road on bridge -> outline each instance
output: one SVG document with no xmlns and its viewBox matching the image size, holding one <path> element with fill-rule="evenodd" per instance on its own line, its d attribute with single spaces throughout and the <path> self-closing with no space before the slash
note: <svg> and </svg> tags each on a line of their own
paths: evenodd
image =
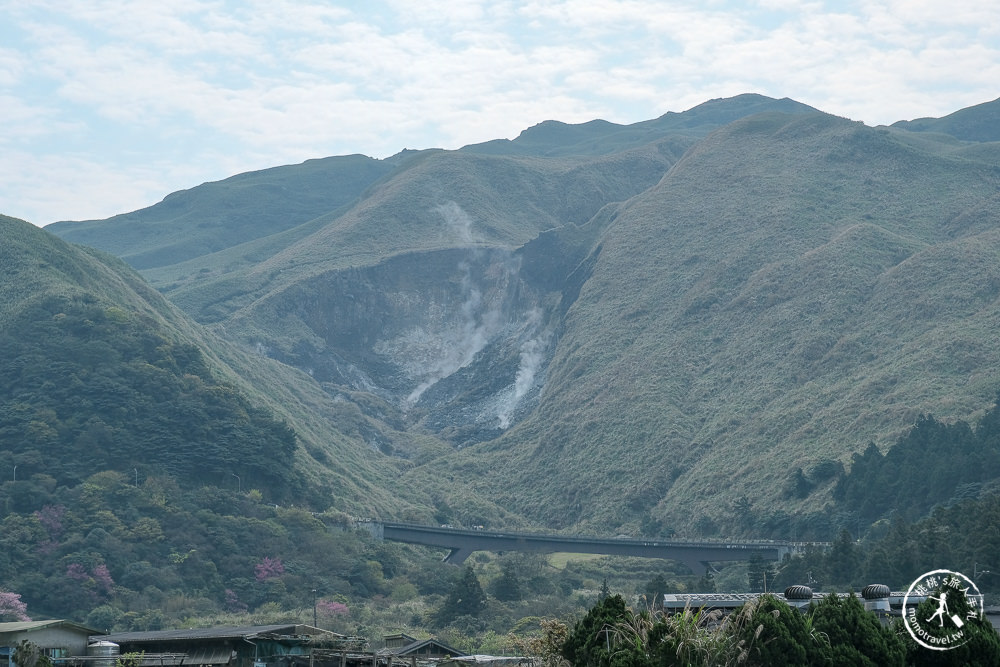
<svg viewBox="0 0 1000 667">
<path fill-rule="evenodd" d="M 795 554 L 810 546 L 824 548 L 827 543 L 808 543 L 766 540 L 704 540 L 605 538 L 589 536 L 570 536 L 455 528 L 448 526 L 439 527 L 402 523 L 359 521 L 358 525 L 368 529 L 375 538 L 449 549 L 444 561 L 460 565 L 473 551 L 527 551 L 547 553 L 563 552 L 631 556 L 682 561 L 696 574 L 702 574 L 714 562 L 752 560 L 756 555 L 765 560 L 780 561 L 787 554 Z"/>
</svg>

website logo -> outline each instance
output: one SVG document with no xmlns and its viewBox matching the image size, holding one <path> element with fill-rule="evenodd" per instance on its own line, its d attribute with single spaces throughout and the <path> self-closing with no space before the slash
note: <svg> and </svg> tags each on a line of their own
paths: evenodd
<svg viewBox="0 0 1000 667">
<path fill-rule="evenodd" d="M 910 636 L 919 644 L 931 650 L 948 650 L 963 645 L 968 639 L 968 634 L 963 628 L 970 619 L 982 618 L 984 611 L 983 597 L 972 580 L 958 572 L 942 569 L 925 573 L 911 584 L 903 601 L 903 622 Z"/>
</svg>

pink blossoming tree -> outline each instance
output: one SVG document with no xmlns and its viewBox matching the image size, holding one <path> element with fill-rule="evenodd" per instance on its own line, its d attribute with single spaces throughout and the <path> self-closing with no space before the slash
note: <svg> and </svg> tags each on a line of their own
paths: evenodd
<svg viewBox="0 0 1000 667">
<path fill-rule="evenodd" d="M 271 559 L 265 556 L 261 562 L 255 566 L 255 575 L 257 581 L 264 581 L 268 579 L 275 578 L 284 573 L 284 567 L 282 561 L 278 558 Z"/>
<path fill-rule="evenodd" d="M 0 590 L 0 621 L 8 622 L 9 621 L 23 621 L 21 622 L 31 621 L 31 619 L 27 614 L 27 605 L 21 599 L 20 594 Z"/>
<path fill-rule="evenodd" d="M 317 603 L 317 610 L 326 616 L 336 616 L 347 615 L 349 611 L 348 607 L 344 604 L 336 601 L 328 600 L 319 600 Z"/>
</svg>

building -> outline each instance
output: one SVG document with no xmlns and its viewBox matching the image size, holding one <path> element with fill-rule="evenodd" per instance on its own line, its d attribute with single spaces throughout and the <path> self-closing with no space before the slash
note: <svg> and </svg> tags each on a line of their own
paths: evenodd
<svg viewBox="0 0 1000 667">
<path fill-rule="evenodd" d="M 451 658 L 440 662 L 438 667 L 533 667 L 534 661 L 531 657 L 515 656 L 469 655 Z"/>
<path fill-rule="evenodd" d="M 109 642 L 117 645 L 119 654 L 139 654 L 139 667 L 286 667 L 302 662 L 308 664 L 315 648 L 321 648 L 327 651 L 345 651 L 357 649 L 358 640 L 314 627 L 298 624 L 279 625 L 226 627 L 121 633 L 91 636 L 91 642 Z"/>
<path fill-rule="evenodd" d="M 668 594 L 663 597 L 662 606 L 667 613 L 679 613 L 686 608 L 711 610 L 716 609 L 726 615 L 741 607 L 747 602 L 759 598 L 764 593 L 691 593 L 689 594 Z M 888 586 L 880 584 L 871 584 L 863 588 L 860 597 L 866 609 L 874 614 L 885 624 L 901 616 L 905 594 L 901 592 L 891 592 Z M 811 602 L 820 602 L 826 594 L 815 592 L 805 585 L 794 585 L 785 589 L 784 593 L 773 593 L 778 599 L 804 612 Z M 919 596 L 911 596 L 911 600 L 918 602 L 924 599 Z M 849 594 L 839 593 L 841 597 Z"/>
<path fill-rule="evenodd" d="M 25 640 L 35 645 L 56 664 L 65 664 L 70 657 L 86 655 L 89 637 L 99 631 L 78 624 L 63 620 L 47 620 L 45 621 L 33 621 L 0 623 L 0 667 L 13 667 L 13 655 L 18 645 Z"/>
<path fill-rule="evenodd" d="M 419 661 L 437 660 L 467 655 L 459 650 L 435 639 L 419 640 L 404 634 L 385 636 L 386 647 L 377 653 L 381 656 L 389 657 L 395 660 L 403 660 L 408 661 L 412 664 Z"/>
</svg>

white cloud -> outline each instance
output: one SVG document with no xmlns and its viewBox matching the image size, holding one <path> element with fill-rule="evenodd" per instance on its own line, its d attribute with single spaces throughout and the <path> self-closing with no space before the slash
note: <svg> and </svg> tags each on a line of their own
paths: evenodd
<svg viewBox="0 0 1000 667">
<path fill-rule="evenodd" d="M 118 212 L 135 210 L 159 201 L 165 195 L 164 186 L 176 179 L 204 178 L 194 168 L 187 170 L 165 164 L 125 165 L 105 165 L 78 155 L 37 155 L 17 151 L 6 154 L 0 165 L 0 213 L 41 225 L 60 220 L 103 218 Z"/>
<path fill-rule="evenodd" d="M 880 0 L 854 4 L 766 0 L 753 3 L 635 0 L 458 0 L 429 4 L 398 0 L 330 4 L 322 1 L 258 0 L 247 3 L 189 0 L 160 3 L 114 0 L 69 3 L 41 0 L 31 3 L 0 3 L 0 134 L 0 173 L 14 174 L 13 156 L 36 165 L 33 175 L 49 180 L 45 186 L 18 177 L 3 187 L 3 201 L 36 220 L 111 214 L 149 194 L 148 204 L 204 175 L 219 179 L 234 172 L 328 155 L 358 152 L 380 157 L 408 148 L 457 146 L 515 134 L 540 120 L 634 122 L 685 109 L 712 98 L 750 92 L 797 99 L 832 113 L 874 123 L 945 113 L 994 98 L 1000 74 L 1000 6 L 971 0 Z"/>
</svg>

